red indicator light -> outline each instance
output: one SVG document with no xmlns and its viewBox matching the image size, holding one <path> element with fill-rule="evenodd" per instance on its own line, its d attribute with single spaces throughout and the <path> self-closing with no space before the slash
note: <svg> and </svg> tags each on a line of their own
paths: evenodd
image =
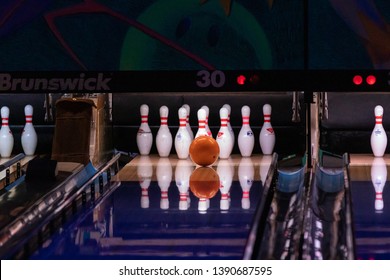
<svg viewBox="0 0 390 280">
<path fill-rule="evenodd" d="M 358 75 L 355 75 L 353 78 L 353 82 L 355 85 L 359 85 L 362 84 L 363 80 L 362 76 Z"/>
<path fill-rule="evenodd" d="M 372 75 L 368 75 L 370 76 L 367 76 L 366 80 L 367 84 L 372 85 L 374 85 L 376 82 L 376 77 Z"/>
<path fill-rule="evenodd" d="M 240 85 L 244 85 L 246 80 L 246 77 L 243 75 L 239 75 L 237 78 L 237 83 Z"/>
</svg>

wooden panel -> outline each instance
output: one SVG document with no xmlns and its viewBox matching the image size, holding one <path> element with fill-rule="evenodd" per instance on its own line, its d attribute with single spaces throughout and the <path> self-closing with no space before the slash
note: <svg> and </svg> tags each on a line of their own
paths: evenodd
<svg viewBox="0 0 390 280">
<path fill-rule="evenodd" d="M 387 173 L 389 173 L 390 161 L 390 155 L 386 155 L 383 157 L 377 158 L 370 154 L 350 154 L 350 172 L 351 180 L 356 181 L 371 181 L 371 173 L 372 167 L 376 165 L 385 164 L 387 168 Z"/>
</svg>

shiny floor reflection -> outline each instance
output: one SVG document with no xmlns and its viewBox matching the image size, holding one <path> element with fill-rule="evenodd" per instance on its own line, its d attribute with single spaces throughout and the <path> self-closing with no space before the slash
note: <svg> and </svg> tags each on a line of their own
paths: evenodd
<svg viewBox="0 0 390 280">
<path fill-rule="evenodd" d="M 261 173 L 267 173 L 270 161 L 261 163 L 261 158 L 219 160 L 207 173 L 202 172 L 187 160 L 171 160 L 167 158 L 158 158 L 142 157 L 130 168 L 124 171 L 128 174 L 118 174 L 122 185 L 101 203 L 79 215 L 65 226 L 63 231 L 52 238 L 50 243 L 32 256 L 33 259 L 179 259 L 242 259 L 253 217 L 263 191 Z M 191 186 L 191 176 L 195 174 L 197 187 Z"/>
</svg>

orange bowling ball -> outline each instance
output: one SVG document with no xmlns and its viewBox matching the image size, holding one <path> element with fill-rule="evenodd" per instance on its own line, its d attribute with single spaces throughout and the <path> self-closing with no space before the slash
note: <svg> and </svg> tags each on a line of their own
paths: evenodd
<svg viewBox="0 0 390 280">
<path fill-rule="evenodd" d="M 213 164 L 218 158 L 220 150 L 219 151 L 219 146 L 215 139 L 209 136 L 200 136 L 195 138 L 191 144 L 189 148 L 190 159 L 191 158 L 193 162 L 201 166 L 208 166 Z"/>
<path fill-rule="evenodd" d="M 219 190 L 220 184 L 220 179 L 218 174 L 213 168 L 209 167 L 199 167 L 193 171 L 190 177 L 189 183 L 190 189 L 195 196 L 199 198 L 205 198 L 209 199 L 215 196 Z"/>
</svg>

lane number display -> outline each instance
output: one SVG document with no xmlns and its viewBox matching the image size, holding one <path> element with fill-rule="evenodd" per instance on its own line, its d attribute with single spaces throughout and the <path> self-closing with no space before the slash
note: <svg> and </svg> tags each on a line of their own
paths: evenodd
<svg viewBox="0 0 390 280">
<path fill-rule="evenodd" d="M 219 70 L 211 71 L 203 70 L 201 70 L 197 72 L 197 76 L 198 78 L 196 82 L 197 86 L 201 88 L 213 87 L 218 88 L 223 87 L 226 81 L 226 80 L 224 72 Z"/>
</svg>

